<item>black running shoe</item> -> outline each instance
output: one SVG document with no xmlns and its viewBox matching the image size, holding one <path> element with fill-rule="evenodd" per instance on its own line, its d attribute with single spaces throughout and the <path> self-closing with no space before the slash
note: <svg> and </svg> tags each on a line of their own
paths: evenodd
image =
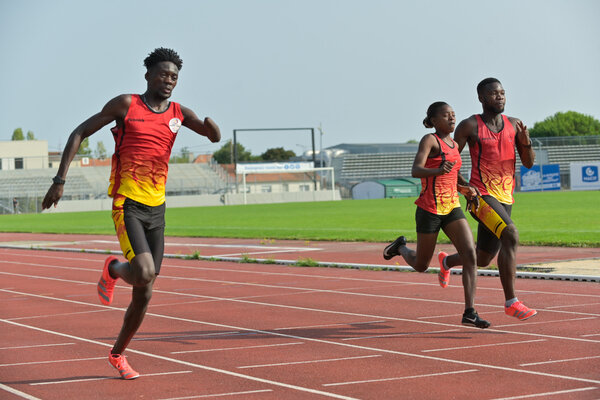
<svg viewBox="0 0 600 400">
<path fill-rule="evenodd" d="M 480 318 L 478 314 L 474 309 L 470 308 L 465 311 L 462 318 L 462 325 L 472 326 L 483 329 L 488 328 L 491 324 L 487 321 Z"/>
<path fill-rule="evenodd" d="M 383 253 L 383 257 L 385 260 L 389 260 L 395 256 L 399 255 L 398 250 L 400 246 L 406 245 L 406 239 L 404 236 L 400 236 L 393 242 L 384 248 Z"/>
</svg>

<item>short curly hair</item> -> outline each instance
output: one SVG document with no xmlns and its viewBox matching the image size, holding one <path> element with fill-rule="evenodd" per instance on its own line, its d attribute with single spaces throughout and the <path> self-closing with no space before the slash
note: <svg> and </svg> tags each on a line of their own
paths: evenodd
<svg viewBox="0 0 600 400">
<path fill-rule="evenodd" d="M 168 61 L 173 62 L 177 67 L 181 71 L 183 62 L 179 55 L 174 50 L 167 48 L 159 47 L 161 48 L 157 48 L 147 56 L 144 60 L 144 65 L 148 70 L 157 64 L 164 61 Z"/>
</svg>

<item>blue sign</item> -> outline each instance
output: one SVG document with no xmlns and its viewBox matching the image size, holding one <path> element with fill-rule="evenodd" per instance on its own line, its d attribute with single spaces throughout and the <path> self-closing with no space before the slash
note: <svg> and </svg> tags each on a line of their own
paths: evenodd
<svg viewBox="0 0 600 400">
<path fill-rule="evenodd" d="M 582 172 L 581 174 L 583 183 L 584 182 L 596 182 L 599 180 L 598 167 L 594 165 L 586 165 L 582 167 Z"/>
<path fill-rule="evenodd" d="M 523 166 L 520 167 L 521 181 L 521 191 L 560 190 L 561 186 L 560 179 L 560 170 L 558 164 L 549 164 L 545 165 L 535 165 L 530 169 Z M 597 176 L 597 170 L 596 172 L 596 178 Z"/>
</svg>

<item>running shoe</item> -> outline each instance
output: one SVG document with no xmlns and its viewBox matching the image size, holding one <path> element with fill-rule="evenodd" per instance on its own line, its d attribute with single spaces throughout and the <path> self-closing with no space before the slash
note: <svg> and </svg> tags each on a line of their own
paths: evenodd
<svg viewBox="0 0 600 400">
<path fill-rule="evenodd" d="M 117 260 L 117 258 L 113 256 L 109 256 L 105 261 L 104 266 L 101 277 L 98 283 L 97 288 L 98 295 L 100 300 L 102 304 L 106 305 L 110 305 L 113 299 L 114 287 L 116 283 L 117 279 L 110 276 L 109 270 L 109 266 L 112 262 Z"/>
<path fill-rule="evenodd" d="M 384 248 L 383 253 L 383 257 L 385 260 L 389 260 L 395 256 L 399 255 L 398 250 L 400 246 L 406 245 L 406 238 L 403 236 L 399 236 L 396 240 Z"/>
<path fill-rule="evenodd" d="M 140 374 L 131 368 L 125 357 L 120 354 L 115 354 L 109 353 L 109 363 L 116 369 L 117 369 L 122 379 L 129 380 L 139 378 Z"/>
<path fill-rule="evenodd" d="M 465 310 L 462 317 L 462 324 L 468 326 L 472 326 L 483 329 L 487 328 L 491 325 L 490 322 L 480 318 L 477 312 L 472 308 Z"/>
<path fill-rule="evenodd" d="M 514 303 L 509 307 L 505 307 L 505 311 L 506 315 L 513 316 L 521 320 L 525 320 L 536 315 L 538 311 L 531 309 L 524 305 L 521 301 L 518 301 Z"/>
<path fill-rule="evenodd" d="M 447 253 L 443 252 L 439 252 L 438 257 L 440 267 L 439 270 L 438 277 L 439 283 L 442 288 L 446 288 L 448 286 L 450 277 L 450 270 L 445 268 L 444 265 L 444 260 L 448 255 Z"/>
</svg>

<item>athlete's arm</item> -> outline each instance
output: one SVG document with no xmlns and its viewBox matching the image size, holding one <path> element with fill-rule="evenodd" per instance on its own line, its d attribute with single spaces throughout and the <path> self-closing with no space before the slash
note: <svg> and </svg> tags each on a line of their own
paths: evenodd
<svg viewBox="0 0 600 400">
<path fill-rule="evenodd" d="M 450 172 L 454 166 L 455 162 L 444 161 L 439 168 L 425 168 L 426 161 L 430 154 L 438 154 L 440 151 L 438 144 L 433 135 L 426 135 L 420 141 L 418 150 L 413 163 L 412 170 L 412 176 L 416 178 L 423 178 L 442 175 Z"/>
<path fill-rule="evenodd" d="M 519 155 L 523 165 L 527 168 L 531 168 L 535 161 L 535 153 L 532 147 L 532 142 L 527 128 L 522 121 L 516 118 L 508 118 L 515 128 L 516 134 L 516 139 L 515 141 Z"/>
<path fill-rule="evenodd" d="M 454 140 L 459 145 L 458 150 L 460 154 L 467 143 L 474 144 L 477 138 L 477 121 L 474 115 L 460 122 L 457 127 L 454 134 Z"/>
<path fill-rule="evenodd" d="M 183 114 L 184 118 L 182 124 L 195 132 L 199 134 L 207 137 L 211 142 L 215 143 L 220 141 L 221 137 L 220 129 L 217 125 L 211 118 L 207 117 L 203 121 L 190 109 L 181 105 L 181 110 Z"/>
<path fill-rule="evenodd" d="M 92 116 L 78 126 L 70 135 L 63 152 L 59 168 L 57 174 L 58 177 L 65 179 L 70 165 L 84 139 L 90 136 L 111 122 L 120 119 L 124 119 L 131 103 L 131 95 L 120 95 L 110 100 L 103 108 L 100 112 Z M 56 206 L 63 193 L 64 185 L 53 183 L 49 189 L 42 203 L 43 209 L 47 209 L 53 204 Z"/>
</svg>

